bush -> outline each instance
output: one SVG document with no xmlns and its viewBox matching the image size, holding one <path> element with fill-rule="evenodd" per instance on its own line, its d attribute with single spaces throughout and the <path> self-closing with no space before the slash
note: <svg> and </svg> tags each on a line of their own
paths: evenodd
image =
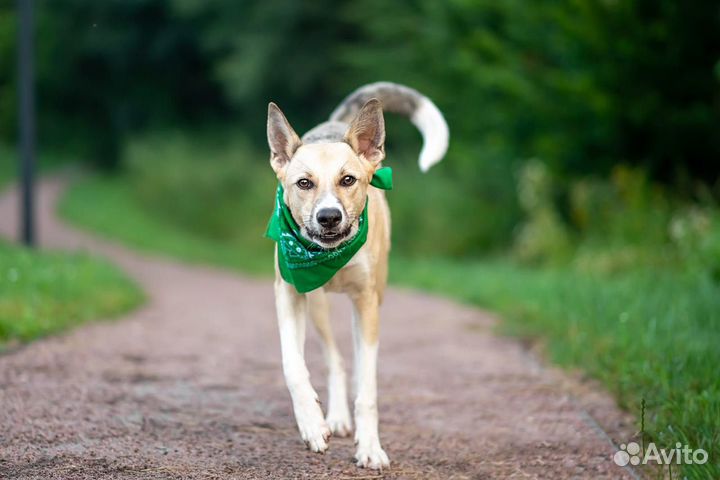
<svg viewBox="0 0 720 480">
<path fill-rule="evenodd" d="M 553 202 L 555 187 L 552 177 L 546 165 L 536 158 L 527 162 L 522 168 L 518 176 L 518 196 L 519 202 L 526 214 L 526 221 L 518 226 L 513 249 L 516 257 L 520 260 L 526 262 L 537 262 L 558 260 L 565 257 L 569 254 L 570 242 L 567 230 L 561 219 Z"/>
<path fill-rule="evenodd" d="M 669 227 L 670 237 L 678 250 L 686 267 L 695 271 L 707 270 L 716 282 L 720 282 L 720 213 L 714 210 L 697 206 L 692 206 L 675 213 Z"/>
<path fill-rule="evenodd" d="M 609 179 L 585 178 L 572 183 L 570 187 L 570 215 L 574 227 L 589 240 L 608 244 L 659 245 L 668 243 L 667 225 L 670 219 L 673 206 L 669 194 L 656 185 L 651 183 L 644 171 L 618 164 L 612 171 Z"/>
<path fill-rule="evenodd" d="M 167 221 L 189 231 L 214 239 L 241 244 L 246 248 L 252 248 L 265 241 L 262 236 L 273 206 L 273 194 L 275 187 L 274 175 L 267 162 L 266 156 L 253 149 L 240 137 L 212 134 L 185 135 L 178 132 L 147 137 L 130 142 L 125 154 L 128 171 L 133 190 L 142 204 L 153 213 Z"/>
</svg>

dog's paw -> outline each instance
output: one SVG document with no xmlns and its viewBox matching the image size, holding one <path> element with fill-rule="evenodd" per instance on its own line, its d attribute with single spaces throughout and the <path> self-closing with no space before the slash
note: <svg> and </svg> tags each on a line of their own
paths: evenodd
<svg viewBox="0 0 720 480">
<path fill-rule="evenodd" d="M 378 470 L 389 467 L 390 463 L 389 458 L 378 442 L 372 442 L 367 445 L 359 444 L 355 457 L 358 467 L 367 468 Z"/>
<path fill-rule="evenodd" d="M 328 442 L 331 435 L 331 431 L 321 415 L 320 421 L 309 421 L 311 420 L 298 421 L 298 427 L 303 440 L 311 451 L 319 453 L 323 453 L 327 450 L 329 445 Z"/>
<path fill-rule="evenodd" d="M 307 402 L 307 405 L 296 405 L 295 411 L 295 415 L 301 437 L 311 451 L 320 453 L 324 453 L 328 447 L 328 442 L 331 435 L 331 431 L 323 417 L 322 411 L 317 401 Z"/>
<path fill-rule="evenodd" d="M 326 420 L 327 423 L 334 436 L 343 437 L 349 436 L 352 432 L 352 425 L 349 412 L 347 409 L 344 413 L 331 410 L 328 413 Z"/>
</svg>

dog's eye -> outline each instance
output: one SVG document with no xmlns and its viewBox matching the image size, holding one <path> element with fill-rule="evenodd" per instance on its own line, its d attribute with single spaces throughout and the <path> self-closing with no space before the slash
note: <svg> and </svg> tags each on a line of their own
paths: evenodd
<svg viewBox="0 0 720 480">
<path fill-rule="evenodd" d="M 356 178 L 352 176 L 348 175 L 346 175 L 341 179 L 340 184 L 345 187 L 347 187 L 351 186 L 356 182 Z"/>
<path fill-rule="evenodd" d="M 296 182 L 296 184 L 299 188 L 303 190 L 307 190 L 311 189 L 314 185 L 313 182 L 308 179 L 304 178 L 302 178 Z"/>
</svg>

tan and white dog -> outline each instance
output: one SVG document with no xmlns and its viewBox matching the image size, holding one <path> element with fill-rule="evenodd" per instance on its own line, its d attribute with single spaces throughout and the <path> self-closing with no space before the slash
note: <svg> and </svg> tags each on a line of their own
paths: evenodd
<svg viewBox="0 0 720 480">
<path fill-rule="evenodd" d="M 427 98 L 411 88 L 386 82 L 379 82 L 361 88 L 349 95 L 333 113 L 329 121 L 321 124 L 299 138 L 275 103 L 269 103 L 267 133 L 271 156 L 270 162 L 284 190 L 284 200 L 304 237 L 326 249 L 332 249 L 354 236 L 358 229 L 358 219 L 367 202 L 369 227 L 367 242 L 324 286 L 306 294 L 301 294 L 281 277 L 276 261 L 275 293 L 281 343 L 283 370 L 301 437 L 313 452 L 325 452 L 330 435 L 347 436 L 353 431 L 347 396 L 345 368 L 331 331 L 326 292 L 346 292 L 353 304 L 353 325 L 355 396 L 354 405 L 356 454 L 357 466 L 380 469 L 390 464 L 379 438 L 376 375 L 378 350 L 379 310 L 386 282 L 390 244 L 390 215 L 384 192 L 368 184 L 384 158 L 385 132 L 383 110 L 407 115 L 423 134 L 424 144 L 420 157 L 420 168 L 425 171 L 441 160 L 447 149 L 449 136 L 447 124 L 437 107 Z M 317 393 L 311 384 L 304 358 L 305 327 L 308 316 L 313 320 L 324 343 L 324 352 L 329 372 L 327 417 L 323 416 Z"/>
</svg>

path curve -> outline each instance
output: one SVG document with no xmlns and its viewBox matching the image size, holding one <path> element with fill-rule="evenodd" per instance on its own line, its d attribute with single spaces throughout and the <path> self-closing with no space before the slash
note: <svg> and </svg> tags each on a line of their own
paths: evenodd
<svg viewBox="0 0 720 480">
<path fill-rule="evenodd" d="M 333 438 L 325 456 L 306 451 L 298 435 L 281 372 L 271 282 L 248 279 L 230 272 L 178 263 L 139 253 L 61 224 L 53 214 L 65 182 L 48 178 L 40 183 L 38 203 L 40 240 L 44 247 L 84 250 L 109 257 L 140 282 L 150 297 L 147 305 L 121 320 L 92 324 L 0 356 L 0 478 L 26 479 L 177 478 L 382 478 L 376 473 L 354 467 L 352 440 Z M 391 289 L 382 310 L 379 386 L 381 440 L 393 463 L 383 478 L 631 478 L 631 472 L 614 465 L 610 459 L 615 450 L 596 420 L 609 431 L 628 433 L 627 417 L 616 410 L 608 396 L 582 387 L 555 370 L 540 365 L 516 342 L 491 334 L 493 318 L 481 311 L 428 295 Z M 326 393 L 320 345 L 313 331 L 308 338 L 307 355 L 313 383 L 324 400 Z M 14 237 L 17 214 L 16 193 L 12 188 L 0 197 L 0 235 Z M 350 359 L 349 305 L 338 296 L 332 319 L 346 359 Z"/>
</svg>

